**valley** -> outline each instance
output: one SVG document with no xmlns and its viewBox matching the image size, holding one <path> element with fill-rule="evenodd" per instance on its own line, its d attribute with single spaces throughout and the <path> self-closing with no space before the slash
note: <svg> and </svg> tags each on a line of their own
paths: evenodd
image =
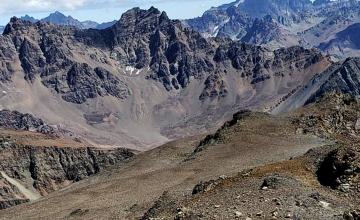
<svg viewBox="0 0 360 220">
<path fill-rule="evenodd" d="M 228 4 L 213 7 L 197 18 L 178 20 L 169 18 L 167 13 L 154 7 L 146 9 L 135 7 L 125 12 L 118 21 L 101 24 L 89 21 L 82 22 L 57 11 L 40 20 L 28 15 L 18 18 L 13 16 L 0 37 L 0 219 L 177 219 L 347 219 L 356 220 L 360 218 L 360 149 L 359 145 L 360 131 L 360 55 L 357 41 L 360 9 L 360 1 L 258 0 L 239 0 Z"/>
</svg>

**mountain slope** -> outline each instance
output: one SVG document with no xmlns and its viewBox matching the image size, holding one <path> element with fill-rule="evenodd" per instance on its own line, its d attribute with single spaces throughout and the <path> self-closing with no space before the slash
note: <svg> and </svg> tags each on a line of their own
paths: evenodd
<svg viewBox="0 0 360 220">
<path fill-rule="evenodd" d="M 337 33 L 336 34 L 334 38 L 327 42 L 324 42 L 319 45 L 319 48 L 324 51 L 328 53 L 334 54 L 338 54 L 340 56 L 344 54 L 350 55 L 351 54 L 355 56 L 357 55 L 357 50 L 359 50 L 360 48 L 359 36 L 360 34 L 360 23 L 356 23 L 349 26 L 344 30 Z"/>
<path fill-rule="evenodd" d="M 359 171 L 359 153 L 358 149 L 359 132 L 356 128 L 356 121 L 359 104 L 353 97 L 333 94 L 320 102 L 286 115 L 275 115 L 245 111 L 240 112 L 215 133 L 206 137 L 196 137 L 175 141 L 139 155 L 130 163 L 79 183 L 37 202 L 24 205 L 0 212 L 3 219 L 13 219 L 20 214 L 24 218 L 35 216 L 39 218 L 80 219 L 88 218 L 107 219 L 111 218 L 130 219 L 174 218 L 213 219 L 229 219 L 250 217 L 255 219 L 272 218 L 290 218 L 296 216 L 297 218 L 336 219 L 340 216 L 356 216 L 359 200 L 358 195 Z M 337 180 L 337 176 L 342 181 L 329 188 L 327 184 Z M 322 175 L 328 176 L 331 182 L 323 182 Z M 351 168 L 343 173 L 342 165 Z M 333 175 L 325 175 L 333 172 L 336 168 L 340 170 Z"/>
<path fill-rule="evenodd" d="M 283 47 L 287 47 L 299 45 L 299 41 L 300 41 L 299 37 L 284 28 L 277 23 L 273 21 L 271 17 L 268 16 L 263 19 L 255 19 L 251 28 L 249 28 L 245 36 L 240 40 L 243 42 L 259 45 L 267 46 L 274 49 Z"/>
<path fill-rule="evenodd" d="M 122 18 L 113 26 L 104 30 L 87 29 L 82 31 L 76 28 L 45 23 L 33 23 L 13 18 L 6 28 L 4 34 L 0 39 L 1 57 L 1 91 L 1 104 L 7 108 L 33 114 L 52 124 L 60 125 L 97 146 L 121 146 L 143 150 L 151 148 L 170 139 L 213 130 L 234 112 L 242 108 L 262 109 L 305 83 L 315 74 L 325 69 L 331 62 L 318 51 L 295 47 L 273 51 L 260 47 L 220 38 L 208 39 L 196 32 L 184 27 L 180 21 L 170 20 L 165 13 L 153 8 L 146 10 L 135 8 L 123 14 Z"/>
<path fill-rule="evenodd" d="M 359 76 L 360 72 L 359 68 L 360 64 L 359 58 L 349 58 L 342 62 L 336 63 L 329 67 L 327 70 L 320 74 L 315 75 L 307 84 L 300 88 L 292 94 L 287 97 L 278 104 L 273 111 L 274 113 L 288 111 L 293 110 L 306 104 L 314 102 L 329 93 L 335 92 L 349 94 L 357 97 L 360 93 L 359 88 L 360 78 Z"/>
</svg>

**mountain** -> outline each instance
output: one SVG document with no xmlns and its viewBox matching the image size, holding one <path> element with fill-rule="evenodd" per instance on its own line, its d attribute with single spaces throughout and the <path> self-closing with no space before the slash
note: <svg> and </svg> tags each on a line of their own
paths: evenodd
<svg viewBox="0 0 360 220">
<path fill-rule="evenodd" d="M 44 18 L 39 20 L 27 15 L 21 17 L 19 18 L 25 21 L 29 21 L 33 23 L 35 23 L 39 21 L 44 22 L 48 22 L 53 24 L 69 26 L 73 26 L 78 28 L 81 29 L 87 29 L 91 28 L 96 29 L 105 29 L 115 24 L 116 22 L 117 21 L 105 22 L 100 24 L 96 22 L 88 20 L 89 21 L 84 21 L 82 22 L 70 16 L 66 16 L 57 10 L 56 12 L 52 13 L 48 16 Z"/>
<path fill-rule="evenodd" d="M 166 13 L 152 7 L 147 10 L 134 8 L 124 13 L 118 21 L 104 29 L 75 27 L 83 23 L 57 12 L 46 18 L 49 22 L 35 22 L 12 17 L 0 38 L 0 210 L 0 219 L 97 219 L 215 219 L 256 218 L 337 219 L 342 216 L 347 219 L 358 218 L 360 179 L 360 156 L 359 151 L 360 129 L 359 106 L 360 58 L 353 58 L 337 61 L 319 50 L 325 50 L 322 44 L 310 49 L 298 45 L 311 45 L 313 33 L 318 33 L 320 39 L 333 40 L 333 45 L 349 42 L 356 46 L 355 26 L 344 32 L 337 31 L 356 20 L 356 2 L 334 2 L 315 5 L 308 1 L 261 0 L 258 14 L 248 15 L 244 8 L 250 12 L 256 9 L 253 3 L 244 0 L 214 8 L 205 13 L 212 22 L 182 21 L 169 19 Z M 214 30 L 209 34 L 197 32 L 192 25 L 206 24 L 203 30 Z M 329 25 L 333 28 L 319 30 Z"/>
<path fill-rule="evenodd" d="M 5 26 L 0 26 L 0 33 L 2 33 L 5 28 Z"/>
<path fill-rule="evenodd" d="M 246 29 L 251 25 L 252 18 L 245 14 L 240 11 L 238 7 L 233 6 L 229 5 L 225 5 L 218 8 L 213 8 L 205 12 L 202 17 L 191 19 L 184 21 L 185 24 L 194 29 L 202 33 L 206 36 L 216 37 L 217 36 L 229 37 L 233 39 L 241 38 L 246 33 Z"/>
<path fill-rule="evenodd" d="M 293 34 L 289 31 L 271 19 L 270 15 L 261 19 L 255 19 L 252 26 L 248 30 L 245 36 L 240 39 L 240 41 L 253 44 L 260 45 L 265 45 L 271 48 L 289 47 L 292 46 L 299 45 L 300 39 L 297 35 Z"/>
<path fill-rule="evenodd" d="M 34 23 L 40 20 L 36 19 L 35 18 L 28 15 L 26 15 L 19 18 L 26 21 L 27 21 L 33 22 Z"/>
<path fill-rule="evenodd" d="M 330 66 L 330 61 L 318 51 L 295 47 L 273 50 L 220 38 L 208 39 L 184 26 L 180 21 L 169 19 L 165 13 L 153 8 L 146 10 L 135 8 L 123 14 L 120 20 L 112 27 L 102 30 L 77 28 L 46 23 L 33 23 L 13 17 L 0 38 L 1 58 L 1 88 L 4 92 L 1 104 L 4 108 L 33 114 L 53 124 L 62 126 L 91 143 L 101 146 L 121 146 L 141 150 L 149 149 L 161 143 L 190 134 L 206 132 L 213 129 L 215 125 L 221 123 L 235 111 L 242 108 L 265 108 L 298 87 L 304 84 L 315 74 Z"/>
<path fill-rule="evenodd" d="M 184 21 L 184 23 L 193 29 L 199 31 L 206 37 L 222 36 L 245 42 L 250 42 L 260 45 L 275 48 L 287 47 L 293 45 L 300 45 L 308 48 L 317 47 L 339 59 L 360 54 L 359 50 L 354 48 L 349 44 L 344 44 L 338 45 L 341 50 L 336 50 L 335 44 L 333 50 L 324 48 L 324 45 L 330 41 L 347 28 L 356 23 L 360 22 L 359 12 L 360 6 L 360 1 L 315 1 L 313 4 L 310 0 L 296 1 L 266 0 L 252 1 L 254 0 L 238 1 L 213 8 L 207 11 L 200 17 Z M 352 31 L 348 33 L 352 36 Z M 357 38 L 355 34 L 352 38 Z"/>
<path fill-rule="evenodd" d="M 210 34 L 212 36 L 218 36 L 221 32 L 221 35 L 230 36 L 235 39 L 241 39 L 247 31 L 248 28 L 251 28 L 253 22 L 257 19 L 262 19 L 267 16 L 275 20 L 282 25 L 289 25 L 293 23 L 298 23 L 301 18 L 300 17 L 307 9 L 311 9 L 312 3 L 308 0 L 297 1 L 293 0 L 289 1 L 273 0 L 239 0 L 232 3 L 212 8 L 206 12 L 200 17 L 183 21 L 188 25 L 194 29 L 206 34 Z"/>
<path fill-rule="evenodd" d="M 75 26 L 76 27 L 83 28 L 83 24 L 79 21 L 75 19 L 70 16 L 66 16 L 63 14 L 57 11 L 55 12 L 50 14 L 49 16 L 42 19 L 41 20 L 41 21 L 61 25 Z"/>
</svg>

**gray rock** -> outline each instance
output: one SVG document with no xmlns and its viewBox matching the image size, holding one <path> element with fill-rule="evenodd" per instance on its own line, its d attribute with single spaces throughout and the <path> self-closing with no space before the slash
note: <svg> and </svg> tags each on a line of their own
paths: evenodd
<svg viewBox="0 0 360 220">
<path fill-rule="evenodd" d="M 26 130 L 27 131 L 35 131 L 46 134 L 55 134 L 56 130 L 52 127 L 48 125 L 41 119 L 35 117 L 29 114 L 24 114 L 17 111 L 2 110 L 1 112 L 0 110 L 0 127 L 4 129 Z"/>
</svg>

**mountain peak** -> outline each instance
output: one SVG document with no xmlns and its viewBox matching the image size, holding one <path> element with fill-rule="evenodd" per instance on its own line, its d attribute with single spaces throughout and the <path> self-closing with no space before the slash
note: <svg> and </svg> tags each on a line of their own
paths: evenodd
<svg viewBox="0 0 360 220">
<path fill-rule="evenodd" d="M 32 24 L 33 23 L 27 20 L 24 20 L 20 18 L 18 18 L 14 16 L 14 17 L 11 18 L 9 23 L 6 26 L 3 32 L 4 36 L 5 35 L 9 34 L 15 30 L 17 30 L 21 27 L 28 26 Z"/>
<path fill-rule="evenodd" d="M 56 11 L 52 13 L 48 16 L 59 16 L 68 17 L 66 16 L 62 13 L 58 11 Z"/>
<path fill-rule="evenodd" d="M 20 17 L 20 19 L 32 22 L 34 23 L 38 21 L 38 20 L 33 17 L 28 15 L 27 13 L 25 16 Z"/>
<path fill-rule="evenodd" d="M 152 7 L 147 10 L 141 9 L 137 7 L 132 9 L 131 9 L 124 13 L 116 24 L 116 28 L 119 29 L 142 29 L 143 32 L 153 31 L 155 27 L 156 27 L 163 23 L 164 22 L 169 22 L 170 20 L 165 12 L 162 12 L 157 9 L 158 8 Z"/>
<path fill-rule="evenodd" d="M 62 13 L 58 11 L 56 11 L 52 13 L 47 17 L 41 20 L 47 21 L 56 20 L 54 21 L 59 20 L 73 19 L 69 16 L 67 16 Z"/>
<path fill-rule="evenodd" d="M 127 11 L 123 14 L 121 18 L 127 18 L 132 16 L 132 17 L 145 18 L 150 17 L 159 16 L 163 13 L 162 12 L 156 8 L 152 6 L 148 9 L 142 9 L 138 7 L 135 7 Z M 164 13 L 166 14 L 167 13 L 163 12 Z"/>
</svg>

